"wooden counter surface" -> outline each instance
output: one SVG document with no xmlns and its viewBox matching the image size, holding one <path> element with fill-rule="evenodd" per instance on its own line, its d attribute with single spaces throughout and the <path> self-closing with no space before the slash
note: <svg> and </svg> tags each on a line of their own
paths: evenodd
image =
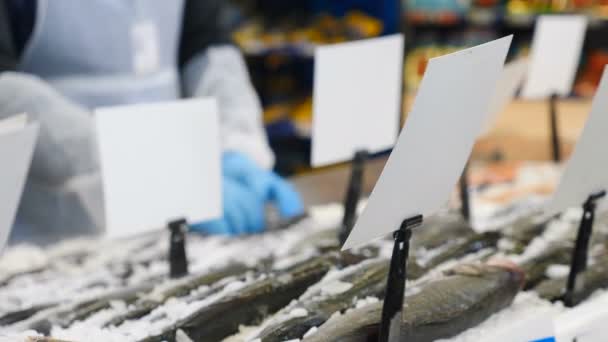
<svg viewBox="0 0 608 342">
<path fill-rule="evenodd" d="M 549 160 L 551 157 L 549 131 L 548 103 L 539 101 L 515 101 L 499 117 L 494 127 L 487 135 L 480 138 L 475 145 L 472 160 L 487 160 L 498 152 L 508 161 L 515 160 Z M 306 205 L 327 203 L 331 202 L 342 201 L 350 173 L 349 163 L 314 171 L 306 174 L 297 176 L 293 178 L 294 183 L 300 192 Z M 562 149 L 565 159 L 570 154 L 575 143 L 582 130 L 591 105 L 591 100 L 565 100 L 558 103 L 558 122 L 562 144 Z M 365 170 L 364 191 L 366 195 L 370 193 L 385 164 L 386 158 L 381 157 L 369 162 Z"/>
</svg>

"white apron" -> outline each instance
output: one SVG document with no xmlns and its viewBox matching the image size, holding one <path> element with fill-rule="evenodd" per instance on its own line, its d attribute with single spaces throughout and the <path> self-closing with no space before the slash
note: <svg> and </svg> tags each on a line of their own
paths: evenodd
<svg viewBox="0 0 608 342">
<path fill-rule="evenodd" d="M 64 96 L 89 109 L 101 106 L 172 100 L 180 96 L 177 57 L 183 7 L 183 0 L 38 0 L 35 26 L 19 67 L 19 71 L 37 75 L 49 83 Z M 75 167 L 81 174 L 67 176 L 60 182 L 56 181 L 61 171 L 53 170 L 33 171 L 39 175 L 50 174 L 55 176 L 55 180 L 46 180 L 39 176 L 28 179 L 17 218 L 17 225 L 11 238 L 15 243 L 24 240 L 40 243 L 50 243 L 66 237 L 99 232 L 103 226 L 103 205 L 99 169 L 95 155 L 77 155 L 90 153 L 76 150 L 69 161 L 76 164 L 82 159 L 83 167 Z M 90 135 L 92 123 L 70 125 L 65 123 L 46 126 L 49 137 L 62 141 L 69 141 L 69 137 L 78 136 L 80 127 L 90 127 L 82 131 Z M 53 158 L 52 148 L 42 145 L 37 147 L 39 154 L 49 153 L 43 158 Z"/>
<path fill-rule="evenodd" d="M 177 99 L 179 95 L 179 80 L 177 68 L 177 57 L 183 6 L 183 2 L 179 0 L 90 0 L 83 1 L 62 0 L 38 0 L 36 23 L 30 40 L 26 48 L 20 67 L 22 71 L 37 75 L 49 82 L 61 92 L 79 103 L 90 108 L 101 106 Z"/>
</svg>

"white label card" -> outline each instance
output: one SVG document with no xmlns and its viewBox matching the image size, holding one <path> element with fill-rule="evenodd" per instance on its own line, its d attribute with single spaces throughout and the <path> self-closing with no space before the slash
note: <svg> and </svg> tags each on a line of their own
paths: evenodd
<svg viewBox="0 0 608 342">
<path fill-rule="evenodd" d="M 0 135 L 11 132 L 24 129 L 27 124 L 27 114 L 23 113 L 21 114 L 13 115 L 13 116 L 0 120 Z"/>
<path fill-rule="evenodd" d="M 482 45 L 430 60 L 406 123 L 363 212 L 356 223 L 343 248 L 348 249 L 368 242 L 398 229 L 403 220 L 418 215 L 429 216 L 441 208 L 448 199 L 466 163 L 483 123 L 487 120 L 489 104 L 502 71 L 505 58 L 513 36 L 509 36 Z"/>
<path fill-rule="evenodd" d="M 497 85 L 494 95 L 490 104 L 488 120 L 485 122 L 482 134 L 487 134 L 492 128 L 500 115 L 514 98 L 526 75 L 528 67 L 528 61 L 526 58 L 522 58 L 505 65 L 504 69 Z"/>
<path fill-rule="evenodd" d="M 608 312 L 598 304 L 602 302 L 605 304 L 605 300 L 601 299 L 598 302 L 593 310 L 583 310 L 581 306 L 586 306 L 587 302 L 576 308 L 572 309 L 572 313 L 566 313 L 556 321 L 556 325 L 559 329 L 558 331 L 557 342 L 605 342 L 608 331 Z M 580 315 L 573 315 L 580 312 Z"/>
<path fill-rule="evenodd" d="M 498 327 L 497 330 L 492 332 L 491 340 L 494 342 L 555 342 L 554 319 L 555 315 L 549 312 L 540 312 L 533 316 L 520 317 L 507 326 Z"/>
<path fill-rule="evenodd" d="M 608 154 L 603 150 L 608 143 L 608 68 L 605 68 L 593 101 L 590 114 L 572 155 L 566 166 L 561 178 L 560 183 L 552 199 L 545 208 L 548 215 L 556 214 L 568 208 L 582 205 L 591 194 L 602 190 L 608 190 Z M 601 200 L 598 204 L 603 209 L 607 201 Z"/>
<path fill-rule="evenodd" d="M 39 129 L 39 125 L 36 123 L 25 126 L 21 129 L 16 128 L 14 120 L 11 124 L 15 129 L 11 131 L 0 134 L 0 173 L 0 253 L 6 245 L 12 228 L 31 162 Z M 4 125 L 4 120 L 0 125 Z"/>
<path fill-rule="evenodd" d="M 402 34 L 319 47 L 315 51 L 314 93 L 313 97 L 312 165 L 317 167 L 350 160 L 358 150 L 366 149 L 370 154 L 393 148 L 398 133 L 401 108 L 402 74 L 404 39 Z"/>
<path fill-rule="evenodd" d="M 572 340 L 574 342 L 606 342 L 606 337 L 608 333 L 608 330 L 606 326 L 606 320 L 596 321 L 594 326 L 589 326 L 585 331 L 581 333 Z"/>
<path fill-rule="evenodd" d="M 538 18 L 532 42 L 530 67 L 527 79 L 522 91 L 522 96 L 529 99 L 545 99 L 554 93 L 561 96 L 566 96 L 570 93 L 579 62 L 587 24 L 586 15 L 545 15 Z"/>
<path fill-rule="evenodd" d="M 215 99 L 193 99 L 173 102 L 101 108 L 95 111 L 105 198 L 106 231 L 109 238 L 125 237 L 165 227 L 170 220 L 186 217 L 191 223 L 218 218 L 221 214 L 221 176 L 218 108 Z"/>
</svg>

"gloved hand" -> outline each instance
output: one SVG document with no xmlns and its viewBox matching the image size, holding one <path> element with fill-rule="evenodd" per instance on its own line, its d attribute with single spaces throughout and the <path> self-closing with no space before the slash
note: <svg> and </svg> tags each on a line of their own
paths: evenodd
<svg viewBox="0 0 608 342">
<path fill-rule="evenodd" d="M 284 218 L 290 218 L 302 214 L 304 210 L 301 200 L 297 192 L 292 185 L 273 172 L 265 170 L 256 165 L 249 157 L 237 152 L 228 152 L 223 154 L 223 171 L 225 176 L 236 180 L 250 189 L 255 193 L 257 197 L 265 203 L 271 202 L 276 205 L 280 215 Z"/>
<path fill-rule="evenodd" d="M 267 203 L 274 203 L 283 218 L 290 218 L 302 214 L 304 210 L 299 196 L 293 186 L 271 171 L 267 171 L 259 167 L 248 157 L 238 152 L 226 152 L 223 156 L 222 170 L 223 174 L 224 217 L 218 220 L 192 225 L 192 230 L 213 234 L 221 234 L 234 235 L 259 232 L 263 230 L 265 222 L 264 207 Z"/>
<path fill-rule="evenodd" d="M 249 189 L 235 180 L 228 177 L 224 176 L 222 185 L 224 214 L 223 212 L 223 218 L 211 221 L 201 223 L 191 226 L 192 230 L 209 234 L 230 235 L 237 235 L 260 232 L 264 226 L 264 203 L 257 198 L 254 192 Z"/>
</svg>

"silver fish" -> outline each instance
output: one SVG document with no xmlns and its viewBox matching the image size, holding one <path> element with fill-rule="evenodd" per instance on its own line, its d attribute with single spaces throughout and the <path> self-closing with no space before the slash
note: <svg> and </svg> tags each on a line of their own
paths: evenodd
<svg viewBox="0 0 608 342">
<path fill-rule="evenodd" d="M 438 339 L 451 337 L 482 322 L 494 313 L 510 305 L 523 283 L 524 273 L 512 265 L 505 266 L 481 265 L 463 265 L 447 273 L 444 278 L 429 283 L 417 293 L 406 297 L 401 329 L 401 336 L 405 341 L 430 342 Z M 355 342 L 376 341 L 377 337 L 383 303 L 380 302 L 349 311 L 342 315 L 333 317 L 324 324 L 313 334 L 305 338 L 303 342 Z"/>
</svg>

